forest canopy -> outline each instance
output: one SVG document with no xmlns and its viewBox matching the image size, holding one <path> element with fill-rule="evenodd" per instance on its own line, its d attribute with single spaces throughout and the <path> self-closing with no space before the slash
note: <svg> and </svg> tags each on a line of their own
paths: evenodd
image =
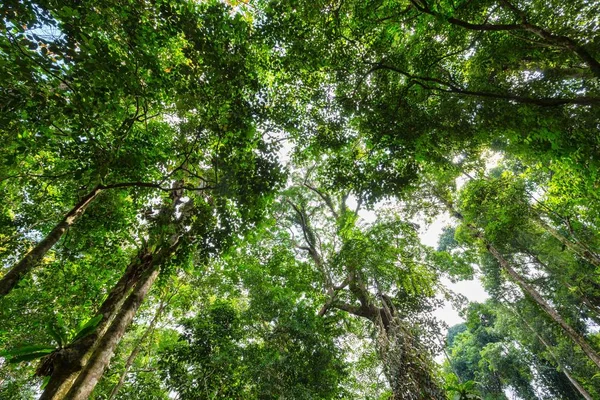
<svg viewBox="0 0 600 400">
<path fill-rule="evenodd" d="M 0 10 L 0 399 L 84 400 L 333 399 L 411 400 L 600 399 L 600 36 L 600 2 L 592 0 L 48 0 L 4 0 Z M 464 322 L 448 327 L 443 310 L 455 309 Z M 473 302 L 472 293 L 482 286 L 487 297 Z"/>
</svg>

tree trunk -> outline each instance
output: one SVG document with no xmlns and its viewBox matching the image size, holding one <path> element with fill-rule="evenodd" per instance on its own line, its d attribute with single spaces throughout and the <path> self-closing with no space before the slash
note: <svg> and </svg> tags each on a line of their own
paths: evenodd
<svg viewBox="0 0 600 400">
<path fill-rule="evenodd" d="M 588 249 L 581 245 L 570 240 L 540 218 L 538 217 L 534 217 L 534 220 L 537 225 L 548 232 L 565 246 L 589 262 L 596 267 L 600 267 L 600 257 Z"/>
<path fill-rule="evenodd" d="M 72 367 L 67 367 L 63 369 L 59 368 L 55 368 L 39 400 L 54 399 L 63 399 L 67 393 L 77 376 L 76 371 L 77 365 L 73 365 Z M 61 363 L 66 365 L 66 362 Z"/>
<path fill-rule="evenodd" d="M 109 396 L 109 400 L 113 400 L 116 395 L 123 385 L 130 368 L 141 350 L 143 344 L 147 338 L 153 331 L 166 305 L 162 300 L 152 320 L 147 328 L 137 342 L 134 348 L 127 359 L 122 373 L 118 382 L 112 390 Z"/>
<path fill-rule="evenodd" d="M 569 338 L 574 341 L 595 364 L 600 368 L 600 357 L 596 351 L 591 347 L 584 337 L 572 328 L 546 300 L 513 269 L 511 265 L 492 244 L 486 243 L 486 247 L 489 251 L 499 263 L 501 267 L 520 288 L 527 295 L 555 322 L 560 326 Z M 478 238 L 483 239 L 481 234 L 475 234 Z"/>
<path fill-rule="evenodd" d="M 82 338 L 60 351 L 59 356 L 52 363 L 50 380 L 39 400 L 56 400 L 64 398 L 77 376 L 79 372 L 86 362 L 98 341 L 104 334 L 131 289 L 139 279 L 142 271 L 148 268 L 151 257 L 147 251 L 143 251 L 127 268 L 119 280 L 112 289 L 100 308 L 97 315 L 102 315 L 103 317 L 94 332 Z"/>
<path fill-rule="evenodd" d="M 147 271 L 124 303 L 113 322 L 100 341 L 97 347 L 79 375 L 65 398 L 69 400 L 84 400 L 88 399 L 103 374 L 111 359 L 115 350 L 126 330 L 131 323 L 136 313 L 159 274 L 159 269 L 156 265 Z"/>
<path fill-rule="evenodd" d="M 381 295 L 383 307 L 377 307 L 368 300 L 368 294 L 364 286 L 352 282 L 354 294 L 361 300 L 361 305 L 357 306 L 339 301 L 333 301 L 330 305 L 339 310 L 370 321 L 378 332 L 376 342 L 376 349 L 383 368 L 383 371 L 392 391 L 394 400 L 445 400 L 446 396 L 440 388 L 433 375 L 433 366 L 429 359 L 429 355 L 426 349 L 422 348 L 412 335 L 404 326 L 402 321 L 397 316 L 393 305 L 387 296 Z M 365 291 L 359 295 L 358 291 Z"/>
<path fill-rule="evenodd" d="M 594 400 L 591 396 L 587 391 L 578 381 L 573 378 L 558 357 L 554 352 L 551 346 L 523 316 L 507 302 L 507 306 L 511 309 L 514 314 L 518 316 L 529 329 L 540 341 L 546 348 L 551 356 L 555 361 L 560 370 L 567 378 L 570 382 L 581 395 L 587 400 Z"/>
<path fill-rule="evenodd" d="M 88 207 L 96 198 L 101 193 L 103 189 L 97 186 L 72 208 L 56 226 L 52 230 L 49 234 L 32 249 L 0 279 L 0 298 L 6 295 L 18 284 L 20 280 L 40 262 L 46 254 L 62 237 L 67 230 L 78 220 Z"/>
<path fill-rule="evenodd" d="M 169 201 L 163 205 L 159 214 L 156 230 L 151 235 L 151 241 L 156 247 L 152 252 L 147 244 L 139 253 L 135 260 L 131 262 L 98 311 L 103 317 L 94 332 L 62 350 L 64 357 L 57 357 L 57 362 L 53 364 L 50 382 L 54 381 L 44 392 L 39 400 L 60 400 L 77 396 L 83 396 L 78 398 L 88 398 L 78 392 L 91 393 L 101 376 L 125 330 L 130 323 L 136 311 L 158 273 L 160 264 L 177 249 L 183 226 L 179 226 L 179 221 L 174 218 L 177 205 L 183 193 L 181 180 L 173 184 Z M 168 238 L 164 237 L 166 226 L 176 227 L 176 232 Z M 180 210 L 182 217 L 191 211 L 191 201 Z M 112 184 L 110 188 L 138 185 L 138 183 Z M 120 324 L 125 324 L 121 331 Z"/>
<path fill-rule="evenodd" d="M 571 383 L 583 397 L 587 400 L 593 400 L 592 396 L 588 393 L 584 387 L 575 379 L 574 379 L 566 369 L 561 367 L 561 370 L 563 373 Z"/>
<path fill-rule="evenodd" d="M 377 351 L 382 364 L 384 373 L 392 391 L 394 400 L 445 400 L 446 396 L 440 388 L 432 372 L 433 366 L 425 349 L 416 341 L 412 335 L 403 325 L 402 321 L 395 317 L 390 322 L 387 328 L 380 326 L 377 341 Z"/>
<path fill-rule="evenodd" d="M 590 345 L 583 336 L 573 329 L 545 299 L 528 283 L 519 274 L 494 246 L 486 241 L 484 236 L 472 225 L 466 224 L 474 237 L 482 240 L 485 244 L 487 249 L 498 262 L 503 270 L 508 274 L 512 281 L 516 283 L 526 295 L 527 295 L 556 323 L 560 326 L 568 337 L 579 346 L 595 365 L 600 369 L 600 356 Z M 436 197 L 445 205 L 450 213 L 458 219 L 464 222 L 464 218 L 461 213 L 454 209 L 451 202 L 447 200 L 444 196 L 436 193 Z"/>
</svg>

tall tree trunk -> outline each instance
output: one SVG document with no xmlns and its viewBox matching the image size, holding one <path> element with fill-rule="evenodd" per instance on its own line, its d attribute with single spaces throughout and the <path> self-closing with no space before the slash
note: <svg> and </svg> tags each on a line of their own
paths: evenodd
<svg viewBox="0 0 600 400">
<path fill-rule="evenodd" d="M 595 365 L 600 369 L 600 356 L 590 345 L 583 336 L 570 326 L 550 304 L 523 278 L 491 243 L 488 243 L 482 233 L 478 231 L 475 227 L 465 222 L 462 213 L 455 210 L 451 202 L 444 196 L 436 192 L 436 197 L 443 203 L 451 214 L 458 219 L 466 223 L 467 227 L 471 230 L 472 235 L 483 242 L 490 253 L 496 259 L 503 270 L 509 275 L 510 279 L 520 287 L 523 292 L 527 295 L 556 323 L 560 326 L 568 337 L 579 346 Z"/>
<path fill-rule="evenodd" d="M 139 252 L 137 257 L 129 265 L 102 305 L 98 314 L 103 316 L 94 332 L 72 344 L 60 352 L 52 364 L 50 382 L 39 400 L 60 400 L 67 398 L 65 394 L 70 395 L 87 385 L 86 381 L 92 370 L 94 376 L 96 371 L 90 362 L 99 363 L 96 359 L 99 351 L 106 346 L 105 342 L 111 330 L 123 320 L 129 317 L 125 314 L 127 309 L 132 307 L 132 296 L 139 292 L 153 271 L 157 271 L 162 262 L 173 253 L 179 243 L 183 227 L 175 217 L 175 212 L 183 193 L 181 180 L 173 184 L 169 201 L 163 205 L 158 217 L 157 228 L 151 236 L 151 241 L 156 246 L 156 250 L 151 251 L 147 245 Z M 190 212 L 192 203 L 188 203 L 180 210 L 182 218 Z M 166 239 L 164 227 L 175 227 L 176 232 Z M 137 183 L 113 184 L 111 188 L 139 185 Z M 131 319 L 137 310 L 138 304 L 133 312 Z M 92 383 L 92 391 L 97 381 Z M 117 338 L 116 346 L 122 335 Z M 113 332 L 111 337 L 118 337 Z M 130 319 L 125 328 L 129 325 Z"/>
<path fill-rule="evenodd" d="M 594 400 L 592 397 L 582 385 L 575 379 L 571 376 L 569 372 L 564 368 L 560 368 L 563 373 L 571 383 L 582 396 L 587 400 Z"/>
<path fill-rule="evenodd" d="M 596 267 L 600 267 L 600 257 L 585 246 L 581 244 L 573 242 L 567 238 L 539 217 L 534 217 L 534 222 L 543 229 L 549 233 L 561 243 L 565 246 Z"/>
<path fill-rule="evenodd" d="M 519 312 L 509 305 L 509 307 L 524 323 L 528 328 L 540 341 L 546 348 L 551 356 L 555 361 L 560 370 L 567 378 L 570 382 L 581 395 L 587 400 L 594 400 L 591 396 L 587 391 L 577 380 L 573 378 L 555 353 L 550 345 L 541 335 Z"/>
<path fill-rule="evenodd" d="M 446 396 L 439 386 L 432 372 L 433 367 L 426 350 L 418 343 L 412 335 L 403 325 L 399 318 L 393 317 L 386 328 L 379 322 L 379 333 L 377 339 L 377 351 L 382 364 L 383 370 L 392 390 L 393 400 L 445 400 Z"/>
<path fill-rule="evenodd" d="M 127 359 L 122 373 L 118 382 L 111 391 L 109 396 L 109 400 L 113 400 L 123 385 L 130 369 L 142 348 L 143 344 L 153 331 L 161 316 L 164 309 L 167 303 L 163 300 L 160 304 L 153 318 L 147 328 L 137 342 L 134 348 Z"/>
<path fill-rule="evenodd" d="M 81 369 L 86 363 L 99 339 L 103 336 L 131 289 L 139 279 L 142 272 L 150 267 L 152 259 L 150 254 L 147 250 L 143 250 L 138 255 L 129 265 L 119 280 L 111 290 L 108 296 L 101 306 L 97 314 L 103 316 L 94 332 L 78 340 L 59 352 L 55 358 L 51 360 L 52 366 L 48 369 L 52 370 L 50 380 L 39 400 L 61 400 L 70 388 Z"/>
<path fill-rule="evenodd" d="M 89 360 L 80 373 L 65 398 L 69 400 L 87 400 L 102 376 L 127 328 L 128 328 L 139 308 L 159 274 L 159 268 L 156 266 L 147 271 L 135 287 L 123 305 L 109 328 L 101 339 L 98 345 Z"/>
<path fill-rule="evenodd" d="M 6 295 L 18 284 L 20 280 L 38 264 L 52 247 L 61 239 L 64 234 L 83 214 L 87 208 L 97 197 L 103 190 L 101 187 L 97 186 L 79 201 L 63 218 L 52 230 L 49 234 L 32 249 L 24 255 L 22 259 L 9 270 L 0 280 L 0 298 Z"/>
<path fill-rule="evenodd" d="M 600 357 L 597 352 L 593 349 L 583 336 L 570 326 L 548 302 L 528 283 L 520 275 L 492 244 L 486 242 L 486 247 L 498 262 L 503 270 L 508 274 L 512 281 L 516 283 L 526 295 L 528 295 L 549 317 L 562 328 L 566 335 L 579 346 L 590 359 L 600 368 Z M 483 239 L 481 234 L 475 233 L 478 238 Z"/>
</svg>

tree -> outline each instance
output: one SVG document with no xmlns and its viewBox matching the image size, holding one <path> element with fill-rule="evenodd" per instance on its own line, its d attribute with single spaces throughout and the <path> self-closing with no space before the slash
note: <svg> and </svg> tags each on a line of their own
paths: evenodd
<svg viewBox="0 0 600 400">
<path fill-rule="evenodd" d="M 377 350 L 382 367 L 395 398 L 442 398 L 443 395 L 433 374 L 430 354 L 432 342 L 423 342 L 426 332 L 436 329 L 435 323 L 427 314 L 434 306 L 436 274 L 423 265 L 425 250 L 419 245 L 413 226 L 400 220 L 393 214 L 370 225 L 362 225 L 359 221 L 360 200 L 355 210 L 348 206 L 348 193 L 334 197 L 318 187 L 308 176 L 302 184 L 291 188 L 288 194 L 281 201 L 282 209 L 277 219 L 286 218 L 291 224 L 288 229 L 297 231 L 298 237 L 284 239 L 308 256 L 319 277 L 318 281 L 326 300 L 318 314 L 325 316 L 330 311 L 337 310 L 368 321 L 374 332 L 373 342 Z"/>
<path fill-rule="evenodd" d="M 598 337 L 590 327 L 600 320 L 600 221 L 598 141 L 600 50 L 595 28 L 598 5 L 588 1 L 490 0 L 254 1 L 86 1 L 9 0 L 0 4 L 0 140 L 0 191 L 0 390 L 13 398 L 30 398 L 43 391 L 42 398 L 168 398 L 176 392 L 181 396 L 332 398 L 343 396 L 371 398 L 502 398 L 508 387 L 523 398 L 583 396 L 590 399 L 597 395 Z M 440 329 L 431 312 L 444 298 L 453 298 L 441 279 L 462 280 L 480 276 L 494 303 L 470 306 L 465 331 L 451 331 L 452 373 L 440 374 L 433 361 Z M 447 214 L 456 217 L 435 250 L 421 244 L 417 230 Z M 178 293 L 167 306 L 162 299 L 177 286 Z M 201 382 L 191 371 L 206 374 Z"/>
<path fill-rule="evenodd" d="M 141 141 L 151 145 L 154 139 L 161 139 L 160 145 L 172 151 L 142 151 L 136 161 L 133 153 L 120 155 L 139 163 L 124 167 L 143 172 L 160 172 L 161 181 L 183 182 L 162 190 L 171 195 L 163 197 L 164 206 L 155 217 L 152 210 L 144 217 L 134 212 L 131 218 L 143 217 L 151 228 L 133 225 L 122 234 L 137 236 L 138 251 L 97 312 L 103 317 L 94 333 L 47 357 L 39 371 L 41 375 L 54 374 L 45 391 L 44 398 L 86 398 L 101 376 L 116 347 L 162 267 L 172 265 L 175 256 L 181 257 L 193 248 L 199 248 L 196 256 L 200 261 L 225 246 L 235 231 L 247 229 L 259 220 L 265 203 L 264 196 L 281 178 L 269 154 L 269 145 L 258 137 L 252 109 L 258 82 L 247 69 L 247 64 L 259 58 L 258 49 L 251 50 L 247 40 L 229 52 L 228 44 L 251 33 L 248 23 L 239 15 L 230 15 L 226 6 L 218 4 L 197 5 L 190 3 L 174 3 L 155 10 L 150 19 L 135 12 L 122 14 L 127 18 L 132 15 L 130 31 L 126 22 L 123 42 L 102 42 L 118 56 L 121 49 L 126 53 L 132 44 L 127 39 L 144 41 L 142 33 L 170 44 L 179 57 L 168 69 L 155 65 L 155 74 L 136 63 L 137 53 L 132 58 L 132 67 L 137 73 L 140 69 L 160 80 L 166 93 L 158 91 L 154 100 L 161 109 L 161 115 L 170 108 L 183 121 L 176 123 L 163 119 L 159 124 L 161 136 L 149 129 L 146 120 L 139 130 L 132 129 L 137 117 L 127 123 L 126 136 L 116 138 L 113 156 Z M 89 29 L 85 4 L 80 10 L 67 9 L 58 5 L 36 7 L 28 5 L 32 14 L 50 15 L 58 20 L 55 24 L 65 32 L 65 40 L 78 47 L 82 28 Z M 153 34 L 152 21 L 158 15 L 177 20 L 176 29 L 162 29 L 158 37 Z M 96 187 L 102 189 L 137 186 L 163 189 L 162 183 L 135 180 L 133 184 L 120 182 Z M 212 86 L 189 82 L 190 77 L 198 72 L 198 67 L 211 76 Z M 194 215 L 180 214 L 178 203 L 185 193 L 195 199 L 187 203 L 194 209 Z M 100 183 L 112 176 L 118 180 L 118 171 L 111 171 L 110 164 L 101 166 Z M 114 4 L 105 4 L 106 8 L 96 10 L 105 14 L 109 25 L 116 22 L 107 16 L 122 6 Z M 143 98 L 133 97 L 136 110 L 149 110 Z M 106 41 L 105 29 L 111 29 L 98 20 L 99 38 Z M 81 72 L 100 80 L 103 73 L 83 68 Z M 171 57 L 157 48 L 152 61 L 160 62 L 160 57 Z M 92 132 L 85 143 L 106 139 Z M 197 108 L 205 99 L 211 99 L 213 107 Z M 115 94 L 115 101 L 126 104 L 124 95 L 120 92 Z M 182 30 L 196 41 L 186 42 L 181 38 Z M 213 26 L 233 26 L 230 34 Z M 199 16 L 207 23 L 200 28 L 195 22 Z M 129 86 L 120 79 L 116 83 L 120 90 Z M 112 63 L 107 66 L 111 73 L 124 74 L 122 70 L 111 71 Z M 122 160 L 118 157 L 111 161 L 122 167 Z M 183 255 L 177 249 L 187 241 Z M 74 83 L 83 78 L 75 75 L 70 77 Z M 11 12 L 7 15 L 21 17 L 21 12 Z M 54 244 L 60 239 L 51 233 Z M 138 79 L 139 75 L 132 74 L 129 79 Z M 11 278 L 10 287 L 18 282 Z M 155 42 L 149 41 L 149 52 Z M 156 199 L 156 193 L 146 199 Z M 96 96 L 92 101 L 102 101 Z M 44 246 L 43 253 L 51 246 Z M 82 64 L 91 61 L 84 58 Z M 223 65 L 227 70 L 224 77 Z"/>
<path fill-rule="evenodd" d="M 516 327 L 523 326 L 524 319 L 517 318 L 504 304 L 489 302 L 485 304 L 473 304 L 468 308 L 467 321 L 468 329 L 458 334 L 449 347 L 450 360 L 446 367 L 448 373 L 456 373 L 462 380 L 471 379 L 477 382 L 483 398 L 505 398 L 505 390 L 509 387 L 522 398 L 539 398 L 534 394 L 532 382 L 536 382 L 538 392 L 543 393 L 543 398 L 563 397 L 568 398 L 590 398 L 590 394 L 577 382 L 571 381 L 567 367 L 560 368 L 556 366 L 557 359 L 546 359 L 544 354 L 531 347 L 540 338 L 538 330 L 531 330 L 525 325 L 523 331 Z M 535 339 L 531 341 L 524 338 L 531 338 L 532 334 Z M 537 378 L 533 379 L 534 370 Z"/>
</svg>

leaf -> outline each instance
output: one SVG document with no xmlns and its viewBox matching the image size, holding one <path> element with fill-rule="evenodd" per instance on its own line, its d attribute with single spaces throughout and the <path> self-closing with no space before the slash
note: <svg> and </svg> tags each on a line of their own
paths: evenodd
<svg viewBox="0 0 600 400">
<path fill-rule="evenodd" d="M 18 363 L 26 361 L 31 361 L 36 359 L 41 358 L 51 353 L 57 349 L 53 349 L 52 351 L 48 352 L 45 351 L 27 354 L 22 355 L 14 357 L 8 360 L 9 363 Z"/>
<path fill-rule="evenodd" d="M 91 319 L 83 325 L 79 331 L 76 334 L 73 339 L 73 341 L 75 341 L 84 337 L 88 335 L 94 331 L 102 319 L 103 315 L 97 315 L 97 316 Z"/>
<path fill-rule="evenodd" d="M 56 350 L 56 347 L 47 345 L 30 345 L 16 348 L 11 350 L 0 352 L 0 357 L 12 357 L 41 352 L 45 352 L 47 354 L 52 352 Z"/>
<path fill-rule="evenodd" d="M 463 388 L 468 391 L 471 391 L 475 386 L 475 382 L 471 380 L 470 380 L 468 381 L 467 381 L 463 384 Z"/>
<path fill-rule="evenodd" d="M 49 375 L 47 376 L 45 376 L 42 382 L 42 384 L 40 388 L 41 389 L 43 390 L 48 384 L 50 380 L 51 376 Z"/>
<path fill-rule="evenodd" d="M 56 342 L 59 348 L 63 348 L 66 344 L 65 338 L 63 334 L 62 336 L 59 331 L 57 331 L 52 323 L 48 323 L 47 328 L 48 333 L 49 333 Z"/>
</svg>

